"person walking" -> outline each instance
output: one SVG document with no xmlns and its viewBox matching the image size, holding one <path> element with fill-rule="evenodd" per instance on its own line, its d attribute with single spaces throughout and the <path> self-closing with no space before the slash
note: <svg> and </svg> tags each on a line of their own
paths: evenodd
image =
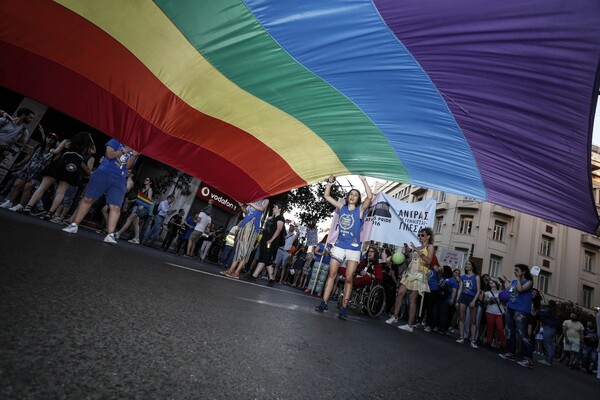
<svg viewBox="0 0 600 400">
<path fill-rule="evenodd" d="M 413 326 L 415 321 L 418 295 L 429 291 L 428 280 L 429 265 L 432 261 L 435 254 L 433 243 L 433 231 L 429 228 L 424 228 L 418 234 L 420 242 L 420 246 L 416 247 L 411 243 L 412 250 L 410 254 L 412 259 L 408 268 L 401 279 L 395 302 L 393 315 L 385 323 L 392 324 L 398 322 L 398 318 L 402 305 L 406 293 L 410 291 L 409 298 L 409 315 L 408 324 L 399 326 L 399 329 L 409 332 L 413 332 Z"/>
<path fill-rule="evenodd" d="M 119 231 L 115 234 L 118 239 L 132 224 L 134 229 L 134 237 L 128 240 L 131 244 L 140 244 L 140 219 L 148 217 L 150 206 L 148 203 L 153 196 L 153 183 L 152 179 L 148 177 L 144 181 L 143 187 L 138 191 L 137 200 L 136 199 L 137 204 L 133 208 L 126 221 Z"/>
<path fill-rule="evenodd" d="M 64 232 L 73 234 L 77 233 L 79 224 L 82 221 L 92 205 L 102 194 L 106 194 L 106 202 L 109 206 L 109 216 L 107 226 L 107 234 L 103 242 L 116 246 L 117 242 L 114 232 L 120 215 L 121 208 L 126 191 L 126 184 L 127 170 L 133 167 L 139 153 L 130 147 L 123 144 L 115 139 L 111 139 L 106 145 L 106 152 L 103 161 L 90 178 L 90 181 L 86 188 L 84 196 L 80 202 L 78 209 L 70 225 L 63 229 Z"/>
<path fill-rule="evenodd" d="M 245 216 L 239 224 L 235 242 L 235 246 L 233 260 L 229 268 L 225 271 L 220 271 L 221 274 L 239 278 L 239 275 L 247 262 L 256 244 L 260 229 L 261 222 L 264 211 L 268 209 L 269 199 L 264 199 L 246 204 L 239 203 Z"/>
<path fill-rule="evenodd" d="M 364 176 L 359 176 L 364 186 L 366 193 L 366 198 L 362 202 L 360 192 L 354 188 L 347 193 L 345 205 L 330 196 L 330 192 L 334 177 L 330 176 L 327 183 L 324 195 L 325 200 L 335 207 L 339 211 L 338 238 L 331 252 L 331 258 L 329 272 L 322 300 L 314 310 L 322 312 L 328 309 L 327 303 L 337 280 L 338 269 L 345 260 L 346 266 L 343 303 L 339 310 L 339 318 L 347 321 L 347 307 L 353 290 L 353 277 L 360 259 L 360 252 L 361 246 L 360 233 L 364 220 L 364 214 L 373 197 L 371 190 Z"/>
</svg>

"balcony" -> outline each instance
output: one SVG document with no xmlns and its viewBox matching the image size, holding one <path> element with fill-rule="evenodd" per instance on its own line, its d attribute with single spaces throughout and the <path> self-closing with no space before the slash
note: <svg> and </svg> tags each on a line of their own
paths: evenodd
<svg viewBox="0 0 600 400">
<path fill-rule="evenodd" d="M 481 202 L 474 200 L 458 200 L 457 205 L 457 209 L 479 210 L 481 205 Z"/>
<path fill-rule="evenodd" d="M 585 245 L 594 246 L 592 247 L 600 248 L 600 238 L 590 234 L 583 233 L 581 236 L 581 243 Z"/>
<path fill-rule="evenodd" d="M 449 203 L 444 201 L 445 202 L 438 202 L 436 205 L 436 211 L 445 211 L 449 209 Z"/>
<path fill-rule="evenodd" d="M 513 210 L 509 208 L 497 205 L 493 205 L 492 210 L 493 213 L 507 217 L 514 218 L 516 217 L 516 211 Z"/>
</svg>

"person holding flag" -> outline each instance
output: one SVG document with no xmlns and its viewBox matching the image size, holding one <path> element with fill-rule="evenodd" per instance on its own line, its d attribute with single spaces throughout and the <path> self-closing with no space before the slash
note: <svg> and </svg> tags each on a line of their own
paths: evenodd
<svg viewBox="0 0 600 400">
<path fill-rule="evenodd" d="M 115 235 L 117 239 L 125 232 L 126 232 L 130 225 L 133 224 L 134 230 L 134 237 L 129 240 L 130 243 L 135 244 L 140 244 L 140 218 L 146 218 L 149 214 L 150 209 L 153 205 L 152 199 L 153 193 L 153 182 L 151 178 L 145 178 L 144 185 L 138 192 L 136 201 L 136 205 L 128 217 L 125 223 Z"/>
<path fill-rule="evenodd" d="M 364 185 L 366 193 L 366 199 L 361 202 L 361 194 L 356 188 L 349 191 L 345 200 L 345 204 L 334 199 L 330 194 L 334 177 L 330 176 L 325 190 L 324 197 L 329 203 L 335 207 L 339 213 L 339 223 L 337 227 L 337 239 L 332 250 L 328 276 L 322 300 L 315 310 L 319 312 L 327 311 L 328 307 L 327 303 L 337 280 L 338 270 L 341 263 L 346 261 L 346 267 L 343 303 L 339 310 L 339 318 L 347 321 L 347 310 L 348 302 L 351 297 L 353 285 L 353 276 L 360 260 L 361 246 L 360 233 L 364 220 L 364 214 L 374 196 L 364 176 L 359 176 Z"/>
</svg>

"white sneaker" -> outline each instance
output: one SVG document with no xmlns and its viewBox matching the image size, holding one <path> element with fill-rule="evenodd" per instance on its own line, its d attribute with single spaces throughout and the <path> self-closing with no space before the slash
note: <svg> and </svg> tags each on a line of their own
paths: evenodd
<svg viewBox="0 0 600 400">
<path fill-rule="evenodd" d="M 70 224 L 70 225 L 62 229 L 62 231 L 73 234 L 75 234 L 78 232 L 78 228 L 77 224 L 73 223 Z"/>
<path fill-rule="evenodd" d="M 470 343 L 470 347 L 474 349 L 478 349 L 478 347 L 476 343 L 476 342 L 471 341 Z"/>
<path fill-rule="evenodd" d="M 464 343 L 464 338 L 460 338 L 456 340 L 456 344 L 457 343 L 461 344 Z"/>
<path fill-rule="evenodd" d="M 391 317 L 387 320 L 384 322 L 387 324 L 394 324 L 398 322 L 398 319 L 392 316 L 393 317 Z"/>
<path fill-rule="evenodd" d="M 21 204 L 17 204 L 14 206 L 9 208 L 10 212 L 11 211 L 17 212 L 23 209 L 23 206 Z"/>
<path fill-rule="evenodd" d="M 407 324 L 408 325 L 404 325 L 397 327 L 401 330 L 403 330 L 409 332 L 413 332 L 413 327 L 411 327 L 411 326 Z"/>
<path fill-rule="evenodd" d="M 1 208 L 10 208 L 12 206 L 12 202 L 9 200 L 7 200 L 1 204 L 0 207 Z"/>
<path fill-rule="evenodd" d="M 430 333 L 432 331 L 431 327 L 427 326 L 428 327 L 425 327 L 424 331 L 428 333 Z"/>
<path fill-rule="evenodd" d="M 117 244 L 117 240 L 115 239 L 114 234 L 107 234 L 103 241 L 106 243 L 113 245 L 115 245 Z"/>
<path fill-rule="evenodd" d="M 140 244 L 139 240 L 135 238 L 128 240 L 129 243 L 136 244 Z"/>
</svg>

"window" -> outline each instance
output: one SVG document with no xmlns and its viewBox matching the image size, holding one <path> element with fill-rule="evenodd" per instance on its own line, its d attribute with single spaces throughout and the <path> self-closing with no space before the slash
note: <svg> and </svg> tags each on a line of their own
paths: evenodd
<svg viewBox="0 0 600 400">
<path fill-rule="evenodd" d="M 489 266 L 489 275 L 492 277 L 497 277 L 501 275 L 502 267 L 502 257 L 491 255 Z"/>
<path fill-rule="evenodd" d="M 473 216 L 461 216 L 460 219 L 459 233 L 467 235 L 470 235 L 472 230 L 473 220 Z"/>
<path fill-rule="evenodd" d="M 446 200 L 447 196 L 445 192 L 441 191 L 439 191 L 437 195 L 437 202 L 446 202 Z"/>
<path fill-rule="evenodd" d="M 582 303 L 584 307 L 588 308 L 592 308 L 593 299 L 594 295 L 594 288 L 583 285 L 583 299 Z"/>
<path fill-rule="evenodd" d="M 441 234 L 442 230 L 443 222 L 443 216 L 438 216 L 440 217 L 436 217 L 435 228 L 435 233 L 437 234 Z"/>
<path fill-rule="evenodd" d="M 464 265 L 468 259 L 469 249 L 467 248 L 455 247 L 455 251 L 459 252 L 459 263 L 458 267 L 460 268 L 464 268 Z"/>
<path fill-rule="evenodd" d="M 584 271 L 589 272 L 593 272 L 594 270 L 594 253 L 587 251 L 585 251 L 584 258 Z"/>
<path fill-rule="evenodd" d="M 498 242 L 503 242 L 504 240 L 507 224 L 504 222 L 499 221 L 495 221 L 493 233 L 493 240 L 500 241 Z"/>
<path fill-rule="evenodd" d="M 552 256 L 552 252 L 553 242 L 555 240 L 546 236 L 542 236 L 542 240 L 540 246 L 540 253 L 544 256 L 550 257 Z"/>
<path fill-rule="evenodd" d="M 545 271 L 541 271 L 539 275 L 538 288 L 540 292 L 544 293 L 548 293 L 548 289 L 550 285 L 550 281 L 551 273 L 549 273 Z"/>
</svg>

